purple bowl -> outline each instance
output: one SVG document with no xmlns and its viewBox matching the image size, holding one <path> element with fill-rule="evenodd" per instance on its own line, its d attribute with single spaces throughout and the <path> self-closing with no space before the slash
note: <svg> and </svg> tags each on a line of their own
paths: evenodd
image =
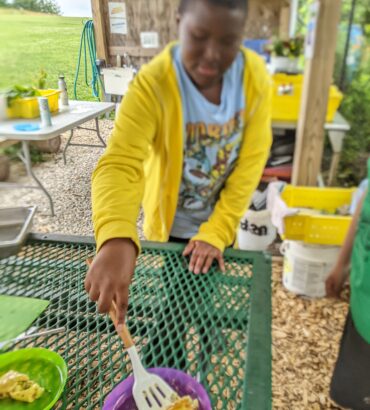
<svg viewBox="0 0 370 410">
<path fill-rule="evenodd" d="M 179 370 L 168 368 L 150 368 L 149 372 L 157 375 L 167 382 L 179 395 L 180 397 L 188 395 L 194 399 L 198 399 L 199 403 L 199 410 L 212 410 L 210 400 L 207 393 L 202 385 L 189 375 Z M 132 392 L 134 381 L 133 376 L 130 376 L 118 384 L 107 397 L 103 406 L 103 410 L 137 410 Z"/>
</svg>

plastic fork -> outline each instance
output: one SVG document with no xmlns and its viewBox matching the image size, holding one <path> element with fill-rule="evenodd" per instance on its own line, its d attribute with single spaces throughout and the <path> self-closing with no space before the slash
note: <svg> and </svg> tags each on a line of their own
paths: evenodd
<svg viewBox="0 0 370 410">
<path fill-rule="evenodd" d="M 126 325 L 122 325 L 120 329 L 119 335 L 129 355 L 132 364 L 134 377 L 133 396 L 136 404 L 139 410 L 159 410 L 165 409 L 173 403 L 178 396 L 177 394 L 163 379 L 156 375 L 147 372 L 142 364 L 135 345 L 128 329 Z M 110 316 L 114 324 L 116 325 L 116 319 L 115 310 L 113 307 L 110 312 Z"/>
<path fill-rule="evenodd" d="M 32 333 L 38 328 L 36 327 L 32 327 L 26 332 L 22 333 L 16 337 L 15 338 L 0 342 L 0 350 L 7 345 L 11 343 L 15 343 L 23 340 L 28 339 L 44 336 L 59 333 L 65 331 L 65 328 L 63 327 L 58 328 L 54 329 L 45 330 L 37 333 Z"/>
<path fill-rule="evenodd" d="M 117 330 L 117 332 L 123 343 L 129 355 L 132 364 L 134 377 L 133 396 L 138 410 L 163 410 L 170 406 L 178 397 L 177 393 L 161 378 L 158 376 L 147 372 L 142 363 L 133 340 L 126 324 L 120 325 L 118 332 L 116 313 L 116 307 L 113 301 L 109 314 Z M 87 260 L 87 264 L 91 265 L 91 260 Z"/>
</svg>

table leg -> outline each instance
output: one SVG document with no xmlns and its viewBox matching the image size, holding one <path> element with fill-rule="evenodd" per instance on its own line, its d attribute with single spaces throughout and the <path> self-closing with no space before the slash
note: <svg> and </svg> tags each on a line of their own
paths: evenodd
<svg viewBox="0 0 370 410">
<path fill-rule="evenodd" d="M 110 94 L 104 94 L 104 101 L 107 102 L 112 102 L 112 95 Z M 108 119 L 109 119 L 110 114 L 108 111 L 105 115 L 105 118 Z"/>
<path fill-rule="evenodd" d="M 106 144 L 102 137 L 101 137 L 99 125 L 99 119 L 97 118 L 95 118 L 96 130 L 97 135 L 99 139 L 102 143 L 103 146 L 106 147 Z"/>
<path fill-rule="evenodd" d="M 332 158 L 330 168 L 329 176 L 328 181 L 328 185 L 333 187 L 334 181 L 335 183 L 337 171 L 340 160 L 341 153 L 339 152 L 334 152 Z"/>
<path fill-rule="evenodd" d="M 91 147 L 92 148 L 106 148 L 106 144 L 100 133 L 99 122 L 98 118 L 96 116 L 95 121 L 95 128 L 89 128 L 81 126 L 77 126 L 77 129 L 79 129 L 96 132 L 98 138 L 101 143 L 100 145 L 73 143 L 72 144 L 72 139 L 74 134 L 74 130 L 72 129 L 69 137 L 63 151 L 63 158 L 65 166 L 66 164 L 66 152 L 69 146 Z"/>
<path fill-rule="evenodd" d="M 340 157 L 343 145 L 343 141 L 346 133 L 345 131 L 328 131 L 328 134 L 331 145 L 332 146 L 333 154 L 331 162 L 329 177 L 328 182 L 328 186 L 332 186 L 334 184 L 335 180 L 340 159 Z"/>
<path fill-rule="evenodd" d="M 27 173 L 36 183 L 39 189 L 41 189 L 47 197 L 49 201 L 51 212 L 51 216 L 55 216 L 54 210 L 54 206 L 52 198 L 48 191 L 46 189 L 33 172 L 32 169 L 32 165 L 29 147 L 29 142 L 27 141 L 22 141 L 22 150 L 23 154 L 19 156 L 26 167 Z"/>
<path fill-rule="evenodd" d="M 66 152 L 68 148 L 73 137 L 74 130 L 72 129 L 71 129 L 69 138 L 68 139 L 63 151 L 63 157 L 64 165 L 66 165 Z"/>
</svg>

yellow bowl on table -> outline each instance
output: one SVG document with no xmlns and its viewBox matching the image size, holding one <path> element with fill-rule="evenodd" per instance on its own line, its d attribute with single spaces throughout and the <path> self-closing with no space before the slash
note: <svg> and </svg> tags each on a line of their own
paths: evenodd
<svg viewBox="0 0 370 410">
<path fill-rule="evenodd" d="M 39 117 L 40 113 L 38 103 L 37 96 L 33 96 L 35 97 L 18 98 L 12 101 L 10 105 L 7 109 L 7 118 L 26 118 L 30 119 Z M 60 91 L 55 89 L 41 89 L 43 90 L 38 90 L 41 96 L 47 97 L 48 99 L 50 110 L 52 112 L 58 111 L 59 107 L 59 97 Z"/>
</svg>

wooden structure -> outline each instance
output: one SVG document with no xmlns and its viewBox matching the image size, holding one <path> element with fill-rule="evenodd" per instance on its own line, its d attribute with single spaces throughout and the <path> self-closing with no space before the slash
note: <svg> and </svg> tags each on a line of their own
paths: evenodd
<svg viewBox="0 0 370 410">
<path fill-rule="evenodd" d="M 305 71 L 305 78 L 301 109 L 297 133 L 297 139 L 293 170 L 293 183 L 299 185 L 316 185 L 320 171 L 324 141 L 324 129 L 325 117 L 330 85 L 332 78 L 337 30 L 340 14 L 341 0 L 316 0 L 320 6 L 315 31 L 316 35 L 311 58 L 307 60 Z M 179 0 L 114 0 L 114 4 L 124 4 L 126 9 L 127 25 L 127 34 L 117 34 L 111 33 L 110 27 L 109 4 L 112 0 L 91 0 L 93 13 L 98 58 L 106 60 L 107 65 L 116 66 L 117 55 L 128 54 L 132 62 L 138 66 L 152 58 L 168 43 L 177 38 L 177 31 L 176 14 Z M 269 38 L 274 34 L 278 34 L 282 37 L 288 37 L 291 30 L 292 22 L 291 15 L 296 16 L 297 0 L 248 0 L 248 21 L 246 27 L 245 38 Z M 141 46 L 141 32 L 153 32 L 158 33 L 159 46 L 155 48 L 145 48 Z M 337 168 L 332 167 L 331 174 L 331 180 Z"/>
<path fill-rule="evenodd" d="M 337 28 L 340 20 L 341 0 L 320 0 L 315 30 L 313 35 L 312 56 L 307 59 L 305 67 L 302 101 L 297 132 L 292 181 L 294 185 L 316 185 L 321 166 L 324 143 L 324 127 L 330 86 L 332 81 L 332 75 L 334 67 L 337 35 Z"/>
<path fill-rule="evenodd" d="M 124 3 L 126 8 L 127 26 L 127 34 L 112 34 L 110 29 L 109 8 L 109 0 L 91 0 L 97 46 L 98 58 L 103 59 L 110 65 L 116 65 L 116 55 L 122 56 L 126 53 L 131 57 L 132 61 L 138 65 L 148 60 L 158 53 L 166 44 L 177 38 L 177 29 L 176 16 L 179 0 L 116 0 L 115 3 Z M 273 34 L 286 33 L 289 29 L 289 0 L 248 0 L 248 21 L 246 27 L 245 38 L 270 38 Z M 159 36 L 159 48 L 143 48 L 141 44 L 140 32 L 157 32 Z"/>
</svg>

